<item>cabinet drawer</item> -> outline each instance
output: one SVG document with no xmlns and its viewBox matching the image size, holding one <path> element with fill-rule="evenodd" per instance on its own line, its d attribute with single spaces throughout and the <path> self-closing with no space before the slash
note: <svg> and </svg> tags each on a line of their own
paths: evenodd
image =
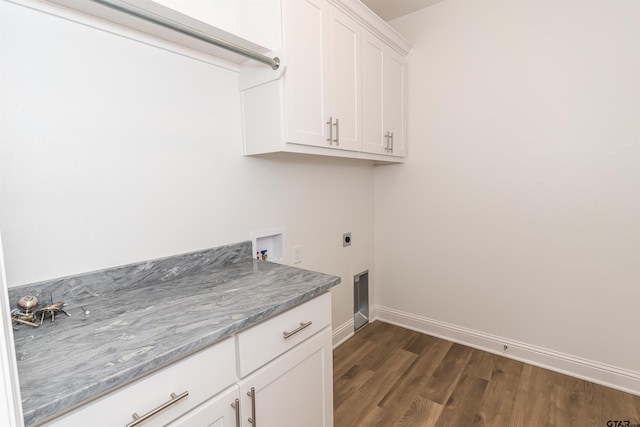
<svg viewBox="0 0 640 427">
<path fill-rule="evenodd" d="M 178 396 L 187 390 L 189 394 L 140 424 L 145 427 L 150 427 L 163 425 L 187 412 L 237 381 L 235 373 L 235 348 L 233 338 L 229 338 L 130 384 L 116 390 L 46 424 L 47 427 L 106 426 L 124 427 L 133 420 L 132 414 L 136 413 L 141 417 L 172 399 L 171 392 Z"/>
<path fill-rule="evenodd" d="M 238 371 L 241 378 L 245 376 L 282 354 L 288 350 L 331 324 L 331 295 L 327 293 L 283 313 L 236 335 L 239 359 Z M 285 338 L 285 331 L 289 336 Z"/>
</svg>

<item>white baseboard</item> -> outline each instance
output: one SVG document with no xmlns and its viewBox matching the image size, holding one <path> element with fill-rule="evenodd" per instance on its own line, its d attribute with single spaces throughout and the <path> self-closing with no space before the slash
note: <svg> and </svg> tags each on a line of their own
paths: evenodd
<svg viewBox="0 0 640 427">
<path fill-rule="evenodd" d="M 339 346 L 354 335 L 354 320 L 350 318 L 350 320 L 337 327 L 333 329 L 333 338 L 332 340 L 334 349 Z M 376 314 L 377 312 L 376 307 L 369 307 L 369 323 L 376 319 Z"/>
<path fill-rule="evenodd" d="M 333 335 L 332 340 L 334 349 L 343 343 L 354 335 L 354 323 L 353 319 L 352 319 L 333 329 Z"/>
<path fill-rule="evenodd" d="M 389 308 L 377 306 L 375 310 L 375 316 L 371 318 L 437 337 L 544 368 L 629 393 L 640 396 L 640 373 L 593 361 L 497 336 L 396 310 Z"/>
</svg>

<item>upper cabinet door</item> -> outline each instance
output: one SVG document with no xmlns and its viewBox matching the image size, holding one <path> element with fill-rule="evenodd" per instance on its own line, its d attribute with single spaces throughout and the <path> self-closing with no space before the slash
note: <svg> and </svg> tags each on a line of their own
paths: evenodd
<svg viewBox="0 0 640 427">
<path fill-rule="evenodd" d="M 301 144 L 326 146 L 330 127 L 326 123 L 329 116 L 329 105 L 328 87 L 326 79 L 327 71 L 326 47 L 327 43 L 327 4 L 325 0 L 283 1 L 284 35 L 284 49 L 286 53 L 287 67 L 285 74 L 285 117 L 286 141 Z"/>
<path fill-rule="evenodd" d="M 362 143 L 361 132 L 361 86 L 360 82 L 361 68 L 361 28 L 359 24 L 335 7 L 330 5 L 329 12 L 329 39 L 328 56 L 329 60 L 330 114 L 333 121 L 333 141 L 331 145 L 335 148 L 359 151 Z"/>
<path fill-rule="evenodd" d="M 387 46 L 385 50 L 383 93 L 383 124 L 384 132 L 389 132 L 390 144 L 390 148 L 388 154 L 396 156 L 406 156 L 405 124 L 405 88 L 406 70 L 404 58 Z"/>
<path fill-rule="evenodd" d="M 362 101 L 363 151 L 371 153 L 402 157 L 406 156 L 405 127 L 405 63 L 404 58 L 374 35 L 365 30 L 363 34 L 362 49 Z"/>
<path fill-rule="evenodd" d="M 361 104 L 361 94 L 360 75 L 362 68 L 360 50 L 361 28 L 359 24 L 332 5 L 329 10 L 329 84 L 331 96 L 331 113 L 334 123 L 333 134 L 335 148 L 358 151 L 362 148 L 362 138 L 360 134 L 362 129 L 360 108 Z"/>
<path fill-rule="evenodd" d="M 380 154 L 388 154 L 388 139 L 385 135 L 385 130 L 383 124 L 383 87 L 384 65 L 384 51 L 385 47 L 382 41 L 367 31 L 364 30 L 362 40 L 362 150 L 366 152 Z"/>
</svg>

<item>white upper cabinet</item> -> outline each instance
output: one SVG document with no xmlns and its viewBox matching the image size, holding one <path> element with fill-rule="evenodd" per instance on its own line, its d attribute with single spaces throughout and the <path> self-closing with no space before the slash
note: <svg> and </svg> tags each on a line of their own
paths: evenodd
<svg viewBox="0 0 640 427">
<path fill-rule="evenodd" d="M 331 132 L 333 138 L 328 145 L 338 149 L 360 151 L 362 142 L 361 137 L 361 86 L 360 82 L 361 68 L 361 27 L 351 18 L 333 6 L 330 6 L 328 31 L 329 35 L 328 56 L 328 66 L 329 70 L 328 81 L 330 96 L 330 111 L 329 126 L 333 126 Z"/>
<path fill-rule="evenodd" d="M 360 99 L 360 27 L 354 20 L 324 0 L 284 0 L 282 9 L 283 47 L 277 54 L 283 58 L 286 69 L 281 80 L 250 63 L 246 65 L 245 74 L 255 74 L 259 76 L 254 82 L 249 79 L 242 91 L 246 154 L 258 154 L 283 151 L 302 152 L 313 150 L 303 146 L 359 151 L 361 147 Z M 282 109 L 266 112 L 272 106 Z M 241 70 L 241 87 L 244 81 Z M 280 129 L 273 129 L 276 123 Z"/>
<path fill-rule="evenodd" d="M 283 36 L 286 71 L 282 83 L 284 87 L 277 89 L 284 90 L 284 109 L 280 122 L 284 121 L 285 137 L 277 141 L 277 145 L 287 142 L 317 146 L 326 146 L 330 131 L 325 123 L 330 115 L 329 104 L 329 86 L 327 82 L 327 51 L 325 47 L 328 43 L 327 30 L 327 4 L 325 0 L 298 0 L 284 2 L 283 25 L 284 32 Z M 278 99 L 283 95 L 273 94 L 268 104 L 263 100 L 255 100 L 265 108 L 278 107 Z M 256 122 L 249 120 L 245 122 L 245 127 L 250 127 Z M 257 107 L 259 116 L 261 107 Z M 261 134 L 255 137 L 262 138 Z"/>
<path fill-rule="evenodd" d="M 262 0 L 258 9 L 250 7 L 251 0 L 238 0 L 240 5 L 238 21 L 241 35 L 271 46 L 274 50 L 269 54 L 282 60 L 281 69 L 276 72 L 254 62 L 244 63 L 240 71 L 240 88 L 242 96 L 245 154 L 260 154 L 284 151 L 287 144 L 322 147 L 328 146 L 332 130 L 326 123 L 330 115 L 330 97 L 328 79 L 328 3 L 324 0 Z M 273 17 L 276 21 L 266 21 L 257 14 Z"/>
<path fill-rule="evenodd" d="M 388 154 L 386 139 L 384 138 L 383 107 L 383 88 L 384 66 L 384 55 L 385 47 L 383 41 L 364 30 L 362 44 L 362 111 L 363 133 L 363 151 L 380 154 Z"/>
<path fill-rule="evenodd" d="M 405 119 L 405 93 L 406 67 L 404 58 L 388 47 L 386 46 L 384 60 L 383 97 L 383 130 L 385 133 L 385 138 L 388 142 L 387 150 L 390 155 L 399 156 L 406 156 Z"/>
<path fill-rule="evenodd" d="M 356 0 L 282 0 L 282 25 L 273 28 L 283 28 L 281 49 L 276 49 L 270 54 L 282 58 L 284 69 L 281 78 L 251 63 L 243 65 L 240 72 L 240 82 L 242 99 L 245 155 L 293 153 L 353 158 L 383 162 L 400 162 L 406 153 L 404 134 L 404 56 L 398 52 L 408 53 L 410 46 L 391 28 Z M 253 39 L 257 43 L 265 44 L 262 40 Z M 247 19 L 240 16 L 239 23 Z"/>
<path fill-rule="evenodd" d="M 394 156 L 404 157 L 406 153 L 406 144 L 404 136 L 405 122 L 405 60 L 402 56 L 366 30 L 363 34 L 362 61 L 362 95 L 363 151 Z"/>
</svg>

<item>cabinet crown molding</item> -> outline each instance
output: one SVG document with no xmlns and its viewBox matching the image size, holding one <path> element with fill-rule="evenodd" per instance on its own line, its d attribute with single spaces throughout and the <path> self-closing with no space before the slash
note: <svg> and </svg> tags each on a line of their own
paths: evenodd
<svg viewBox="0 0 640 427">
<path fill-rule="evenodd" d="M 371 10 L 359 0 L 329 0 L 327 1 L 340 9 L 358 22 L 368 30 L 384 41 L 401 55 L 406 57 L 412 49 L 412 44 L 407 40 L 391 26 Z"/>
</svg>

